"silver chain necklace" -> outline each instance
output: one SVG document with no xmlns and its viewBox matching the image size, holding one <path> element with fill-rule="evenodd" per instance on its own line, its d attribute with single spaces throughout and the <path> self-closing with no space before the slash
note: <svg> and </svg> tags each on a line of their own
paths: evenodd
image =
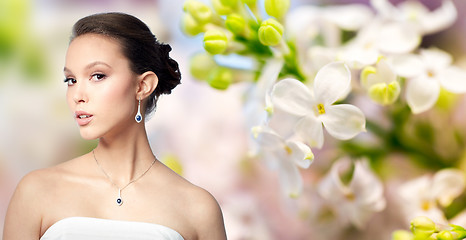
<svg viewBox="0 0 466 240">
<path fill-rule="evenodd" d="M 138 177 L 128 182 L 124 187 L 120 188 L 110 177 L 105 171 L 99 163 L 95 155 L 94 149 L 92 152 L 95 160 L 100 169 L 107 178 L 112 184 L 114 186 L 118 189 L 118 196 L 116 200 L 116 202 L 120 207 L 123 203 L 123 200 L 121 196 L 121 191 L 122 191 L 132 183 L 138 180 L 144 176 L 151 168 L 154 164 L 156 162 L 157 158 L 154 157 L 154 159 L 149 167 Z"/>
</svg>

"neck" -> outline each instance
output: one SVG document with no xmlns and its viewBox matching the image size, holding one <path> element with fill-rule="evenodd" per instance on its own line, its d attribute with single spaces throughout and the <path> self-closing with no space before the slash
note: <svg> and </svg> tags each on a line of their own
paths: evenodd
<svg viewBox="0 0 466 240">
<path fill-rule="evenodd" d="M 154 160 L 154 155 L 150 147 L 144 125 L 142 123 L 129 128 L 119 133 L 112 136 L 106 136 L 99 139 L 99 143 L 95 150 L 95 156 L 99 164 L 114 182 L 120 187 L 122 187 L 135 178 L 136 178 L 146 170 Z"/>
</svg>

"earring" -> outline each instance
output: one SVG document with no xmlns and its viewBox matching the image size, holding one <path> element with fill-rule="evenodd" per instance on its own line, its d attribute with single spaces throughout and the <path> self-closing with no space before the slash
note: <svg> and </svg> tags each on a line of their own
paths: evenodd
<svg viewBox="0 0 466 240">
<path fill-rule="evenodd" d="M 141 101 L 139 98 L 138 105 L 138 109 L 137 113 L 135 117 L 135 121 L 138 123 L 140 123 L 142 120 L 142 116 L 140 112 L 140 105 Z"/>
</svg>

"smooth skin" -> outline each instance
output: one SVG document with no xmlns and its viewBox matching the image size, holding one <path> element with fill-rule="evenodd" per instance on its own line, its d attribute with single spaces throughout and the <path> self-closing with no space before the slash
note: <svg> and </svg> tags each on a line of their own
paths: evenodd
<svg viewBox="0 0 466 240">
<path fill-rule="evenodd" d="M 96 163 L 91 152 L 53 167 L 34 171 L 26 175 L 20 182 L 10 202 L 5 221 L 3 240 L 39 239 L 51 225 L 64 218 L 77 216 L 154 223 L 169 227 L 177 231 L 187 240 L 221 240 L 226 238 L 222 212 L 215 198 L 205 190 L 190 183 L 157 160 L 150 170 L 141 178 L 124 189 L 121 194 L 124 202 L 120 207 L 115 202 L 119 191 L 102 172 Z M 144 121 L 138 124 L 134 119 L 137 111 L 137 100 L 141 99 L 142 109 L 151 92 L 155 89 L 159 80 L 153 72 L 149 71 L 139 75 L 132 72 L 127 58 L 123 56 L 119 43 L 115 40 L 101 35 L 86 34 L 76 38 L 71 42 L 67 52 L 64 73 L 68 80 L 67 101 L 73 115 L 77 111 L 84 111 L 93 115 L 90 123 L 79 127 L 81 136 L 85 139 L 99 139 L 99 143 L 95 150 L 96 157 L 102 167 L 119 187 L 123 187 L 131 180 L 140 176 L 150 165 L 154 159 L 147 137 Z"/>
</svg>

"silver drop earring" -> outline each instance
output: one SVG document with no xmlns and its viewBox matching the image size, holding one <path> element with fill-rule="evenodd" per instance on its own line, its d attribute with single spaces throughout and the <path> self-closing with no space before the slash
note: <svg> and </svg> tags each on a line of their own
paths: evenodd
<svg viewBox="0 0 466 240">
<path fill-rule="evenodd" d="M 139 98 L 138 105 L 138 109 L 137 113 L 135 117 L 135 121 L 138 123 L 140 123 L 142 120 L 142 116 L 140 110 L 140 105 L 141 101 Z"/>
</svg>

